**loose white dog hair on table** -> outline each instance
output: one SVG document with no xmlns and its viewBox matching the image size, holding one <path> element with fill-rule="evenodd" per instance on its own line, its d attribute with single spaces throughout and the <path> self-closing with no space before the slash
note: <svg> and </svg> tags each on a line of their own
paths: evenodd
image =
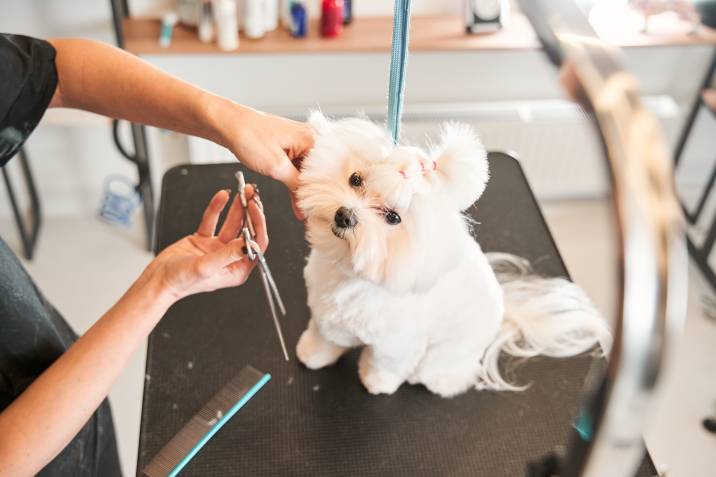
<svg viewBox="0 0 716 477">
<path fill-rule="evenodd" d="M 422 384 L 435 393 L 448 398 L 470 389 L 517 390 L 524 388 L 506 381 L 500 374 L 498 359 L 501 352 L 520 357 L 543 355 L 558 357 L 573 356 L 598 347 L 605 352 L 612 343 L 608 327 L 580 288 L 563 278 L 541 278 L 532 273 L 526 260 L 507 254 L 484 254 L 472 235 L 464 212 L 483 194 L 489 175 L 486 153 L 474 130 L 465 124 L 445 124 L 439 141 L 427 153 L 416 147 L 394 146 L 385 129 L 365 119 L 351 118 L 333 121 L 314 111 L 309 120 L 317 134 L 315 146 L 303 162 L 297 203 L 304 213 L 311 251 L 304 272 L 311 318 L 297 345 L 297 356 L 308 368 L 318 369 L 332 364 L 351 348 L 364 346 L 359 361 L 359 376 L 366 389 L 373 394 L 393 394 L 402 383 Z"/>
</svg>

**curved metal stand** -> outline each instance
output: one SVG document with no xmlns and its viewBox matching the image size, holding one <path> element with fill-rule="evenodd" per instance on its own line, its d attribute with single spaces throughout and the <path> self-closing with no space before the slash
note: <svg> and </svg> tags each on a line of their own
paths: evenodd
<svg viewBox="0 0 716 477">
<path fill-rule="evenodd" d="M 672 162 L 665 146 L 658 121 L 642 106 L 635 79 L 622 67 L 620 52 L 599 40 L 582 13 L 573 2 L 565 0 L 521 0 L 521 5 L 541 40 L 550 59 L 561 68 L 571 94 L 590 111 L 602 141 L 611 178 L 613 206 L 616 220 L 619 273 L 617 285 L 619 292 L 613 346 L 606 369 L 590 386 L 582 406 L 583 417 L 591 430 L 584 438 L 575 432 L 560 476 L 633 476 L 644 454 L 642 435 L 647 411 L 674 333 L 686 315 L 687 259 L 681 211 L 673 186 Z"/>
<path fill-rule="evenodd" d="M 118 123 L 116 119 L 113 123 L 113 138 L 117 148 L 122 155 L 136 165 L 138 174 L 138 180 L 137 189 L 141 196 L 143 203 L 147 250 L 153 250 L 153 243 L 155 230 L 155 213 L 153 191 L 145 126 L 130 122 L 134 149 L 134 153 L 129 153 L 121 144 L 118 134 Z M 124 48 L 123 20 L 129 16 L 128 0 L 110 0 L 110 4 L 117 47 Z"/>
<path fill-rule="evenodd" d="M 26 151 L 23 146 L 18 152 L 18 160 L 21 168 L 22 176 L 29 195 L 30 205 L 29 211 L 27 215 L 27 220 L 24 219 L 25 215 L 21 210 L 17 198 L 14 185 L 9 173 L 5 167 L 1 168 L 4 181 L 6 185 L 7 192 L 22 244 L 23 256 L 28 260 L 32 260 L 34 253 L 42 221 L 41 206 L 39 196 L 35 182 L 29 163 Z"/>
<path fill-rule="evenodd" d="M 153 250 L 155 227 L 155 218 L 154 195 L 148 158 L 148 151 L 144 126 L 136 123 L 129 123 L 131 127 L 132 139 L 136 150 L 132 153 L 127 150 L 122 143 L 119 134 L 120 121 L 115 119 L 112 124 L 112 133 L 114 143 L 121 155 L 131 162 L 137 167 L 138 179 L 136 189 L 140 196 L 143 204 L 146 244 L 147 250 Z"/>
</svg>

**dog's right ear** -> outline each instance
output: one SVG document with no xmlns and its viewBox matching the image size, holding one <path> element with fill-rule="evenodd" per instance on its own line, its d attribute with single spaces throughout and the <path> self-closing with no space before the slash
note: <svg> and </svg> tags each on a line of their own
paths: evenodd
<svg viewBox="0 0 716 477">
<path fill-rule="evenodd" d="M 309 115 L 308 122 L 311 127 L 319 134 L 323 134 L 328 132 L 331 128 L 331 121 L 319 110 L 312 110 Z"/>
<path fill-rule="evenodd" d="M 448 123 L 443 126 L 440 143 L 431 151 L 432 158 L 436 163 L 436 170 L 431 174 L 436 178 L 439 189 L 448 195 L 460 210 L 464 210 L 471 206 L 482 194 L 485 189 L 489 176 L 489 170 L 486 151 L 473 128 L 466 124 L 456 123 Z"/>
</svg>

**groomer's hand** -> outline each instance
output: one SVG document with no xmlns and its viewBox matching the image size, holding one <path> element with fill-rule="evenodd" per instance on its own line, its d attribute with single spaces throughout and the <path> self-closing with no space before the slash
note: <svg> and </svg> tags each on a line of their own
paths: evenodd
<svg viewBox="0 0 716 477">
<path fill-rule="evenodd" d="M 302 218 L 295 204 L 294 192 L 298 185 L 299 167 L 301 161 L 314 145 L 314 131 L 309 125 L 255 110 L 231 102 L 232 110 L 223 122 L 223 141 L 225 146 L 230 149 L 240 161 L 254 171 L 280 181 L 286 185 L 289 190 L 294 210 L 298 218 Z"/>
<path fill-rule="evenodd" d="M 221 190 L 214 195 L 204 213 L 200 225 L 195 233 L 180 240 L 162 251 L 149 265 L 140 280 L 148 280 L 159 286 L 163 295 L 173 302 L 192 294 L 240 285 L 245 282 L 255 265 L 246 255 L 245 243 L 240 234 L 244 213 L 237 193 L 220 231 L 216 230 L 220 214 L 227 204 L 230 197 L 229 191 Z M 247 198 L 249 202 L 249 211 L 256 233 L 256 241 L 263 253 L 269 245 L 263 208 L 259 196 L 252 186 L 247 186 Z"/>
<path fill-rule="evenodd" d="M 105 397 L 131 356 L 175 301 L 187 295 L 243 284 L 254 267 L 242 251 L 243 241 L 237 238 L 243 219 L 243 210 L 238 199 L 233 203 L 220 230 L 216 231 L 219 215 L 228 203 L 230 195 L 228 191 L 218 191 L 211 200 L 195 233 L 176 242 L 156 257 L 116 304 L 106 313 L 16 399 L 0 413 L 0 476 L 34 476 L 65 448 L 86 423 Z M 266 250 L 268 239 L 262 207 L 254 188 L 249 186 L 246 191 L 250 201 L 249 212 L 256 230 L 256 241 L 262 250 Z"/>
</svg>

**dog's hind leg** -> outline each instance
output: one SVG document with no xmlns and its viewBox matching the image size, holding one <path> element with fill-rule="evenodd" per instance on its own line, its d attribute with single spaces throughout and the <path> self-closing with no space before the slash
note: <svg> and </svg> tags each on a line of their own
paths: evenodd
<svg viewBox="0 0 716 477">
<path fill-rule="evenodd" d="M 311 319 L 308 326 L 299 339 L 296 349 L 297 356 L 300 361 L 310 369 L 318 369 L 333 364 L 350 348 L 340 346 L 333 343 L 324 338 L 321 334 L 313 319 Z"/>
<path fill-rule="evenodd" d="M 444 343 L 436 347 L 429 348 L 424 358 L 409 379 L 410 384 L 423 384 L 432 392 L 443 397 L 452 397 L 462 393 L 474 386 L 481 367 L 479 358 L 480 351 L 472 349 L 467 350 L 459 348 L 463 343 Z"/>
<path fill-rule="evenodd" d="M 381 346 L 375 344 L 367 347 L 363 350 L 359 360 L 359 374 L 362 383 L 371 394 L 393 394 L 413 371 L 423 355 L 425 348 L 424 343 L 408 339 L 401 343 L 392 342 L 390 347 Z"/>
</svg>

